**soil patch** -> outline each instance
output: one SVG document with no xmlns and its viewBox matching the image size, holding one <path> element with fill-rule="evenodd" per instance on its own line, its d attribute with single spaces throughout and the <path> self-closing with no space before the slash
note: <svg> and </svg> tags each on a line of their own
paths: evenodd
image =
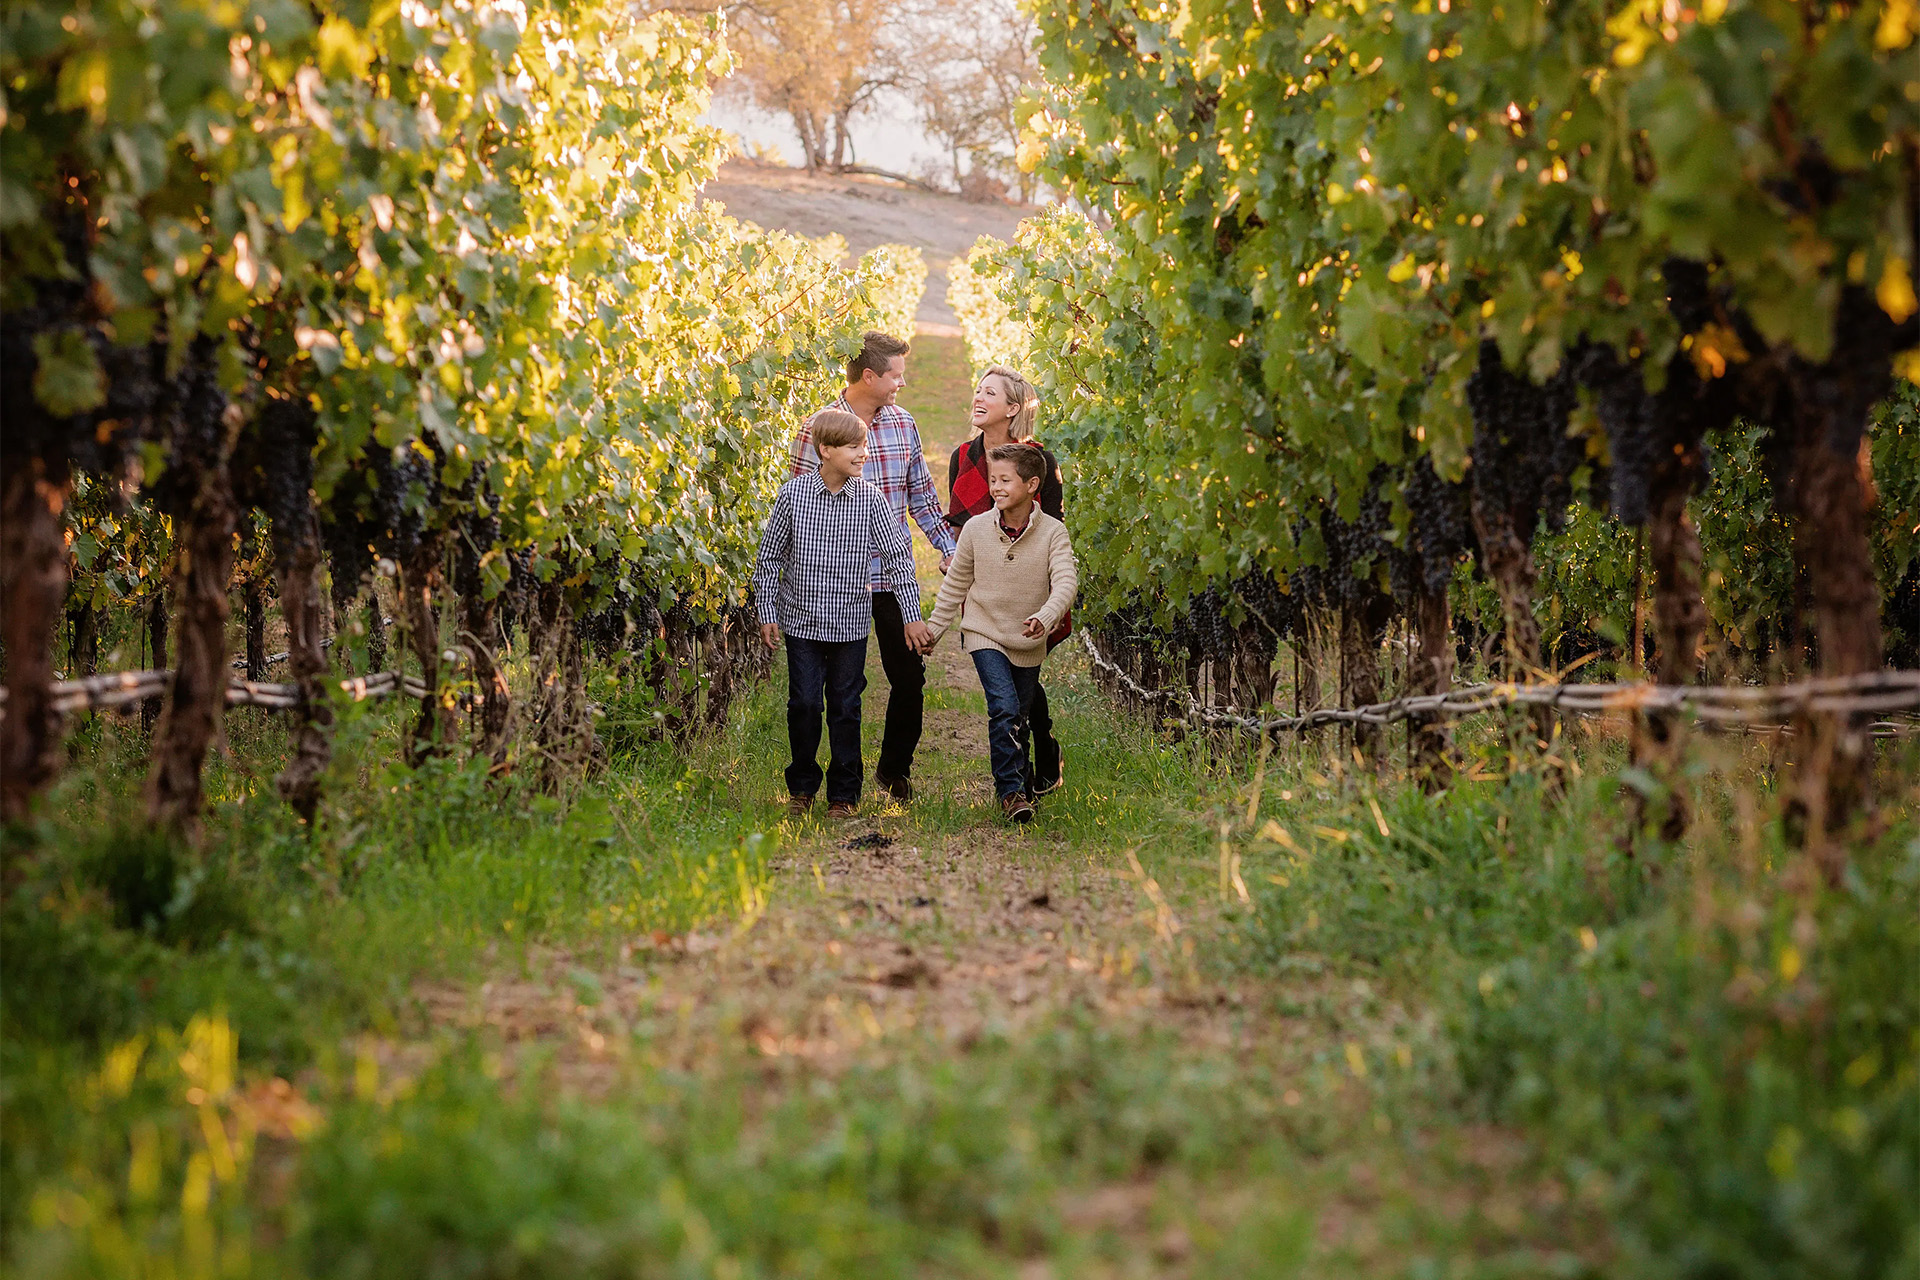
<svg viewBox="0 0 1920 1280">
<path fill-rule="evenodd" d="M 898 243 L 921 248 L 929 264 L 929 280 L 916 318 L 936 332 L 957 337 L 957 317 L 946 300 L 947 264 L 964 255 L 983 233 L 1010 240 L 1020 219 L 1036 210 L 1002 203 L 973 203 L 954 196 L 923 192 L 880 179 L 861 176 L 810 175 L 805 171 L 738 159 L 727 162 L 703 190 L 702 197 L 722 204 L 733 217 L 815 238 L 835 233 L 845 236 L 853 259 L 881 243 Z"/>
</svg>

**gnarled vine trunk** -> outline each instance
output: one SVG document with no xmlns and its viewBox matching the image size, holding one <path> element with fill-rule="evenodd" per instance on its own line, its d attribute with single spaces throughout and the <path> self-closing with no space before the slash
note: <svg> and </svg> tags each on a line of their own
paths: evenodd
<svg viewBox="0 0 1920 1280">
<path fill-rule="evenodd" d="M 288 520 L 289 527 L 276 527 L 274 534 L 275 566 L 288 637 L 288 662 L 301 698 L 291 757 L 276 779 L 276 788 L 292 809 L 310 823 L 316 818 L 322 781 L 331 760 L 331 731 L 334 720 L 328 681 L 331 672 L 322 640 L 321 546 L 313 514 L 309 508 L 303 520 Z"/>
<path fill-rule="evenodd" d="M 266 608 L 264 586 L 250 573 L 244 580 L 242 595 L 245 618 L 245 655 L 247 680 L 264 681 L 267 677 L 267 656 L 265 638 L 265 622 Z"/>
<path fill-rule="evenodd" d="M 1482 558 L 1482 565 L 1500 600 L 1504 629 L 1504 645 L 1501 668 L 1504 679 L 1522 682 L 1540 667 L 1541 632 L 1532 608 L 1538 573 L 1529 537 L 1516 528 L 1508 513 L 1480 500 L 1477 494 L 1471 504 L 1471 515 Z"/>
<path fill-rule="evenodd" d="M 8 458 L 0 482 L 0 608 L 4 608 L 7 703 L 0 725 L 0 817 L 11 823 L 27 819 L 34 799 L 53 778 L 57 770 L 61 718 L 53 708 L 50 689 L 54 673 L 53 649 L 68 581 L 68 561 L 61 528 L 72 483 L 66 466 L 49 466 L 39 458 Z"/>
<path fill-rule="evenodd" d="M 368 583 L 365 608 L 368 638 L 367 645 L 367 668 L 369 672 L 379 672 L 387 669 L 388 651 L 386 622 L 383 618 L 376 584 Z"/>
<path fill-rule="evenodd" d="M 1878 590 L 1867 516 L 1874 500 L 1866 426 L 1873 407 L 1892 387 L 1892 354 L 1920 339 L 1920 316 L 1894 323 L 1866 288 L 1846 286 L 1837 306 L 1833 352 L 1818 365 L 1791 354 L 1757 377 L 1755 415 L 1771 426 L 1775 503 L 1792 529 L 1795 553 L 1809 592 L 1821 676 L 1842 677 L 1877 671 L 1884 661 Z M 1798 762 L 1787 814 L 1828 879 L 1837 882 L 1847 862 L 1841 832 L 1869 800 L 1872 746 L 1865 713 L 1827 712 L 1799 716 Z"/>
<path fill-rule="evenodd" d="M 1415 696 L 1442 695 L 1450 691 L 1455 663 L 1448 596 L 1444 584 L 1439 590 L 1428 590 L 1423 583 L 1414 598 L 1417 648 L 1410 666 L 1409 693 Z M 1431 793 L 1449 787 L 1453 775 L 1451 723 L 1441 715 L 1420 716 L 1410 722 L 1415 772 L 1423 789 Z"/>
<path fill-rule="evenodd" d="M 158 670 L 168 666 L 170 649 L 169 625 L 171 617 L 170 593 L 166 581 L 162 580 L 156 586 L 144 609 L 144 623 L 149 669 Z M 141 723 L 143 731 L 151 734 L 159 718 L 164 699 L 157 696 L 145 699 L 141 702 Z"/>
<path fill-rule="evenodd" d="M 462 646 L 471 654 L 471 668 L 477 691 L 480 735 L 475 751 L 488 756 L 494 771 L 503 771 L 508 765 L 509 728 L 511 719 L 511 691 L 499 659 L 505 645 L 495 600 L 486 598 L 478 591 L 461 599 Z"/>
<path fill-rule="evenodd" d="M 582 652 L 572 609 L 559 573 L 538 588 L 531 628 L 531 663 L 534 679 L 531 713 L 542 758 L 540 775 L 543 788 L 555 791 L 584 772 L 592 758 L 593 737 L 586 704 Z"/>
<path fill-rule="evenodd" d="M 171 578 L 175 607 L 175 664 L 165 706 L 155 733 L 146 790 L 148 820 L 179 830 L 196 828 L 204 801 L 201 776 L 206 754 L 221 738 L 230 670 L 226 636 L 238 510 L 228 463 L 241 418 L 214 380 L 210 359 L 197 352 L 181 379 L 180 395 L 171 412 L 169 493 L 174 497 L 174 557 Z"/>
<path fill-rule="evenodd" d="M 1384 632 L 1391 615 L 1391 599 L 1376 593 L 1364 603 L 1346 605 L 1340 611 L 1340 646 L 1343 707 L 1353 708 L 1380 702 L 1379 648 Z M 1356 723 L 1352 727 L 1352 741 L 1355 748 L 1371 767 L 1378 769 L 1385 761 L 1384 740 L 1380 725 Z"/>
<path fill-rule="evenodd" d="M 1538 569 L 1528 537 L 1522 535 L 1507 513 L 1481 501 L 1476 491 L 1469 507 L 1484 569 L 1501 601 L 1504 637 L 1501 670 L 1502 678 L 1515 683 L 1527 681 L 1541 666 L 1541 632 L 1532 608 Z M 1538 749 L 1545 749 L 1553 739 L 1553 713 L 1549 708 L 1535 707 L 1529 714 L 1511 717 L 1509 723 L 1516 728 L 1524 724 Z"/>
<path fill-rule="evenodd" d="M 419 538 L 399 567 L 398 593 L 400 614 L 406 630 L 408 644 L 420 665 L 426 691 L 421 699 L 419 715 L 407 734 L 407 756 L 416 767 L 430 757 L 450 750 L 457 729 L 442 684 L 442 663 L 435 598 L 442 581 L 443 543 L 438 533 Z"/>
<path fill-rule="evenodd" d="M 1792 457 L 1792 521 L 1799 557 L 1806 566 L 1818 645 L 1819 675 L 1846 676 L 1879 670 L 1883 659 L 1879 621 L 1879 594 L 1866 527 L 1870 490 L 1862 461 L 1868 445 L 1860 440 L 1855 456 L 1843 455 L 1818 438 L 1798 442 Z M 1846 857 L 1833 837 L 1867 799 L 1872 747 L 1863 714 L 1836 713 L 1800 716 L 1803 743 L 1793 799 L 1794 816 L 1803 822 L 1807 841 L 1831 877 L 1837 878 Z"/>
<path fill-rule="evenodd" d="M 459 647 L 466 653 L 475 688 L 478 735 L 473 751 L 488 757 L 493 773 L 503 772 L 508 766 L 512 694 L 499 659 L 506 645 L 497 598 L 488 595 L 482 555 L 499 541 L 499 518 L 485 488 L 483 470 L 476 470 L 457 493 L 462 508 L 454 533 L 454 561 L 452 585 L 459 602 Z"/>
<path fill-rule="evenodd" d="M 1271 705 L 1276 684 L 1274 661 L 1277 650 L 1277 640 L 1270 628 L 1251 618 L 1235 629 L 1234 693 L 1243 713 Z"/>
<path fill-rule="evenodd" d="M 1657 642 L 1655 679 L 1662 685 L 1690 685 L 1697 680 L 1699 643 L 1708 621 L 1700 584 L 1701 545 L 1686 508 L 1693 484 L 1680 478 L 1651 494 L 1645 546 L 1653 581 L 1653 612 Z M 1629 755 L 1636 764 L 1659 766 L 1668 785 L 1667 809 L 1659 824 L 1662 837 L 1672 841 L 1683 835 L 1691 817 L 1675 766 L 1684 744 L 1684 719 L 1670 712 L 1654 711 L 1635 716 Z"/>
</svg>

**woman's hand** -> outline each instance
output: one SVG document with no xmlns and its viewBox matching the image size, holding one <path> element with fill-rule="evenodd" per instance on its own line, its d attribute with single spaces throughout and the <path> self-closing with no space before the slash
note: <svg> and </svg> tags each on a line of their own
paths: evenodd
<svg viewBox="0 0 1920 1280">
<path fill-rule="evenodd" d="M 1037 616 L 1026 620 L 1023 626 L 1023 634 L 1028 638 L 1042 638 L 1048 633 L 1048 629 Z"/>
</svg>

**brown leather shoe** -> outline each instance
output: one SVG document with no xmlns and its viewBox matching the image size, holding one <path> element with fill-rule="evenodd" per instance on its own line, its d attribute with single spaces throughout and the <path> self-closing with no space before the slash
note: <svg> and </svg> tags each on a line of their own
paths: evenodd
<svg viewBox="0 0 1920 1280">
<path fill-rule="evenodd" d="M 1017 824 L 1025 824 L 1033 821 L 1035 814 L 1034 807 L 1030 799 L 1023 794 L 1016 793 L 1002 798 L 1003 815 L 1010 821 Z"/>
<path fill-rule="evenodd" d="M 903 803 L 911 801 L 913 797 L 913 787 L 907 778 L 891 778 L 876 770 L 874 777 L 875 783 L 892 798 Z"/>
<path fill-rule="evenodd" d="M 787 811 L 790 816 L 797 818 L 805 818 L 810 812 L 815 799 L 814 794 L 790 796 L 787 802 Z"/>
<path fill-rule="evenodd" d="M 836 821 L 845 821 L 857 818 L 858 814 L 858 806 L 855 802 L 830 802 L 827 813 L 828 819 Z"/>
</svg>

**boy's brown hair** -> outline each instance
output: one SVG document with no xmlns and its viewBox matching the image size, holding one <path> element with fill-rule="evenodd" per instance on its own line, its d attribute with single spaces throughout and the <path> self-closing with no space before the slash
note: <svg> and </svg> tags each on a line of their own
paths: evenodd
<svg viewBox="0 0 1920 1280">
<path fill-rule="evenodd" d="M 810 422 L 810 435 L 815 447 L 843 447 L 859 443 L 866 435 L 866 426 L 856 414 L 840 410 L 826 409 L 818 412 Z"/>
<path fill-rule="evenodd" d="M 1017 442 L 995 447 L 988 454 L 989 460 L 1011 463 L 1023 480 L 1043 480 L 1045 475 L 1045 456 L 1039 448 L 1029 444 Z"/>
<path fill-rule="evenodd" d="M 877 375 L 884 375 L 892 358 L 908 356 L 911 347 L 907 341 L 879 331 L 869 331 L 863 334 L 861 350 L 849 362 L 847 368 L 847 381 L 850 386 L 861 382 L 864 371 L 870 370 Z"/>
</svg>

